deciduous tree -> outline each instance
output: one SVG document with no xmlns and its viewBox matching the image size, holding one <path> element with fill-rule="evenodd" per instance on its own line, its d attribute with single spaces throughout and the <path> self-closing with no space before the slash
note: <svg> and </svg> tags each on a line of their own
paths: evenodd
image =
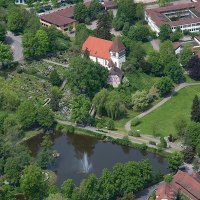
<svg viewBox="0 0 200 200">
<path fill-rule="evenodd" d="M 145 110 L 148 106 L 149 104 L 149 100 L 147 92 L 143 90 L 144 91 L 138 91 L 132 95 L 132 97 L 133 109 L 137 111 L 141 111 Z"/>
<path fill-rule="evenodd" d="M 171 92 L 174 86 L 173 87 L 173 83 L 171 79 L 167 77 L 163 77 L 157 82 L 156 87 L 158 90 L 159 95 L 162 96 L 163 96 Z"/>
<path fill-rule="evenodd" d="M 183 155 L 181 153 L 175 152 L 176 153 L 172 153 L 168 156 L 167 160 L 168 162 L 167 164 L 168 168 L 174 172 L 177 172 L 179 168 L 183 163 Z"/>
<path fill-rule="evenodd" d="M 47 183 L 45 180 L 45 177 L 42 171 L 38 166 L 30 165 L 31 166 L 27 166 L 23 172 L 23 176 L 21 176 L 20 185 L 21 188 L 25 196 L 28 200 L 37 200 L 44 196 L 45 195 L 48 188 Z"/>
<path fill-rule="evenodd" d="M 167 24 L 162 24 L 160 27 L 159 37 L 161 41 L 162 41 L 170 39 L 171 29 L 171 27 Z"/>
<path fill-rule="evenodd" d="M 18 108 L 17 111 L 17 116 L 21 125 L 22 125 L 22 127 L 26 129 L 31 127 L 36 121 L 36 110 L 35 106 L 31 101 L 27 100 L 27 101 L 22 102 Z"/>
<path fill-rule="evenodd" d="M 81 123 L 85 123 L 89 121 L 90 119 L 90 114 L 89 112 L 91 107 L 91 103 L 89 98 L 82 94 L 83 95 L 79 95 L 74 98 L 71 105 L 72 111 L 72 113 L 71 118 L 76 122 Z"/>
</svg>

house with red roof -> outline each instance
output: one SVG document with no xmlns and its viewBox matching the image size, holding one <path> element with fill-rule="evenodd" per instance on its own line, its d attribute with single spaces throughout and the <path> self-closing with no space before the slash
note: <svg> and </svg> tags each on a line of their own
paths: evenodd
<svg viewBox="0 0 200 200">
<path fill-rule="evenodd" d="M 181 193 L 189 199 L 194 200 L 200 200 L 200 181 L 198 176 L 191 175 L 191 176 L 187 173 L 180 171 L 178 171 L 174 177 L 170 184 L 164 183 L 156 190 L 156 200 L 175 200 L 178 193 L 179 192 Z"/>
<path fill-rule="evenodd" d="M 121 68 L 126 59 L 126 56 L 125 47 L 118 37 L 116 37 L 114 41 L 111 41 L 89 36 L 85 42 L 83 44 L 82 48 L 82 52 L 88 51 L 89 52 L 89 56 L 92 61 L 97 62 L 108 69 L 110 73 L 109 72 L 109 76 L 108 83 L 116 87 L 121 83 L 122 75 L 122 73 Z"/>
</svg>

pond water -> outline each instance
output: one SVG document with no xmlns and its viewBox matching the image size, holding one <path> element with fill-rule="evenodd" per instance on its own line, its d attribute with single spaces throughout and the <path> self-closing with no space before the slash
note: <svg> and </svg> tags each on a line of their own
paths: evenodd
<svg viewBox="0 0 200 200">
<path fill-rule="evenodd" d="M 95 173 L 98 177 L 104 168 L 112 169 L 113 165 L 118 162 L 124 163 L 128 161 L 140 161 L 145 159 L 149 159 L 152 166 L 155 172 L 160 171 L 167 174 L 166 162 L 163 158 L 159 156 L 154 154 L 141 151 L 136 149 L 123 146 L 109 142 L 105 142 L 97 140 L 96 138 L 83 135 L 73 134 L 52 133 L 53 149 L 60 153 L 60 157 L 56 158 L 55 165 L 48 168 L 56 172 L 57 176 L 57 181 L 56 183 L 59 187 L 67 178 L 72 178 L 76 184 L 79 184 L 83 178 L 85 178 L 91 173 Z M 42 140 L 42 135 L 39 135 L 27 141 L 27 143 L 34 156 L 36 156 L 40 148 L 40 144 Z M 89 173 L 83 173 L 87 171 Z"/>
</svg>

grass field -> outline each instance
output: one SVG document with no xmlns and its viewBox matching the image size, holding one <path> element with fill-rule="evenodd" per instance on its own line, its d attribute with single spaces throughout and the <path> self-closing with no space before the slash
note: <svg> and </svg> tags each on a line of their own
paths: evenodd
<svg viewBox="0 0 200 200">
<path fill-rule="evenodd" d="M 174 128 L 174 123 L 180 116 L 184 118 L 189 122 L 192 103 L 193 99 L 196 94 L 200 97 L 200 85 L 195 85 L 197 86 L 189 86 L 185 88 L 180 91 L 171 99 L 166 103 L 151 113 L 147 115 L 143 118 L 141 119 L 141 123 L 137 126 L 132 129 L 136 130 L 140 130 L 142 134 L 160 134 L 166 136 L 170 134 L 176 135 L 175 126 Z"/>
</svg>

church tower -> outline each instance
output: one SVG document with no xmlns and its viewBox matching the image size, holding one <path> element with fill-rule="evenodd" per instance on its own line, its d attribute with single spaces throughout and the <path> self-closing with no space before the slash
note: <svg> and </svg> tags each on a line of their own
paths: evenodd
<svg viewBox="0 0 200 200">
<path fill-rule="evenodd" d="M 117 67 L 121 69 L 122 63 L 125 62 L 126 56 L 125 47 L 118 37 L 116 37 L 114 41 L 113 42 L 113 43 L 110 48 L 111 59 L 116 66 Z"/>
</svg>

